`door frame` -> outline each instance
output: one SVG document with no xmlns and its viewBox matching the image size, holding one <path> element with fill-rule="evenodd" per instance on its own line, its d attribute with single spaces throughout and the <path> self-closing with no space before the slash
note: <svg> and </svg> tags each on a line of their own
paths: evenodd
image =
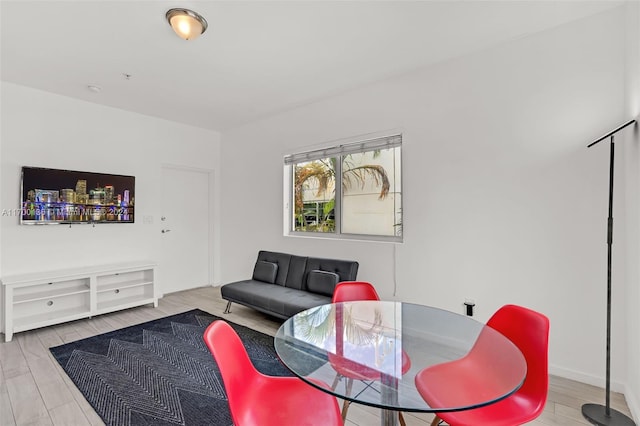
<svg viewBox="0 0 640 426">
<path fill-rule="evenodd" d="M 209 209 L 207 236 L 208 258 L 207 273 L 207 286 L 214 286 L 216 279 L 219 262 L 219 253 L 218 246 L 219 236 L 216 237 L 215 232 L 219 228 L 218 225 L 219 212 L 218 205 L 215 201 L 216 187 L 215 189 L 216 176 L 215 169 L 211 169 L 168 163 L 161 163 L 161 179 L 164 180 L 165 176 L 165 170 L 168 169 L 180 171 L 204 173 L 208 178 L 208 211 Z"/>
</svg>

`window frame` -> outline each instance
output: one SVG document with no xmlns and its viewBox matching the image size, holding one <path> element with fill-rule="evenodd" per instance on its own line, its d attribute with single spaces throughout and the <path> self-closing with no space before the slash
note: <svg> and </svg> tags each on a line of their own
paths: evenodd
<svg viewBox="0 0 640 426">
<path fill-rule="evenodd" d="M 285 200 L 284 235 L 294 237 L 373 241 L 397 243 L 402 243 L 404 238 L 404 224 L 403 163 L 403 134 L 399 132 L 383 136 L 302 152 L 295 154 L 285 155 L 284 160 L 285 167 L 284 180 Z M 343 186 L 341 180 L 335 179 L 335 193 L 334 214 L 335 232 L 301 231 L 295 230 L 295 175 L 294 171 L 296 164 L 326 158 L 337 157 L 335 176 L 342 176 L 344 156 L 352 154 L 372 152 L 379 149 L 389 149 L 391 148 L 400 148 L 399 173 L 396 172 L 394 163 L 394 186 L 395 184 L 395 177 L 399 176 L 399 191 L 393 191 L 394 195 L 400 194 L 400 205 L 398 214 L 402 231 L 400 235 L 385 235 L 350 233 L 342 232 L 343 208 Z"/>
</svg>

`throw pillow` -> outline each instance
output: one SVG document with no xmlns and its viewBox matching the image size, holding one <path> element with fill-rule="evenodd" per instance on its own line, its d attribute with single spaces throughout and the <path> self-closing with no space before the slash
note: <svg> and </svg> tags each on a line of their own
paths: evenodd
<svg viewBox="0 0 640 426">
<path fill-rule="evenodd" d="M 313 270 L 309 272 L 307 279 L 307 289 L 312 292 L 332 297 L 336 285 L 340 279 L 338 274 L 320 270 Z"/>
<path fill-rule="evenodd" d="M 272 284 L 275 283 L 278 267 L 279 266 L 275 263 L 263 261 L 257 261 L 254 268 L 253 275 L 253 279 L 256 280 L 261 281 Z"/>
</svg>

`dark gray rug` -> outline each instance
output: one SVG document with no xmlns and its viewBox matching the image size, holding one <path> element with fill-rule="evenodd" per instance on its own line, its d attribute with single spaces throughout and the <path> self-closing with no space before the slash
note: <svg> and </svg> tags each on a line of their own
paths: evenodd
<svg viewBox="0 0 640 426">
<path fill-rule="evenodd" d="M 52 348 L 51 352 L 91 405 L 107 425 L 216 425 L 227 426 L 232 424 L 222 380 L 216 364 L 202 338 L 204 330 L 213 321 L 220 318 L 200 310 L 186 312 Z M 289 371 L 281 364 L 274 350 L 272 337 L 239 325 L 230 323 L 240 336 L 256 368 L 265 374 L 284 376 L 290 375 Z"/>
</svg>

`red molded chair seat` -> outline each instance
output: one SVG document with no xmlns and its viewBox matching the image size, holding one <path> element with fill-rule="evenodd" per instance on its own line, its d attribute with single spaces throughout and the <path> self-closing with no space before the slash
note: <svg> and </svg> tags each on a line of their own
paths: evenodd
<svg viewBox="0 0 640 426">
<path fill-rule="evenodd" d="M 495 403 L 478 408 L 462 411 L 438 413 L 432 424 L 436 426 L 441 419 L 453 426 L 475 426 L 480 425 L 503 426 L 516 426 L 529 422 L 541 414 L 545 406 L 548 389 L 548 347 L 549 321 L 547 317 L 530 309 L 513 305 L 507 305 L 500 308 L 486 324 L 501 333 L 514 343 L 525 357 L 527 367 L 525 380 L 521 387 L 510 396 Z M 499 343 L 492 333 L 482 331 L 474 346 L 466 356 L 458 360 L 429 367 L 418 373 L 415 379 L 417 390 L 432 408 L 471 405 L 484 395 L 493 396 L 504 388 L 503 380 L 509 380 L 512 374 L 521 375 L 517 364 L 509 363 L 509 347 L 504 347 L 499 351 L 494 350 Z M 498 352 L 502 352 L 503 358 L 496 358 Z"/>
<path fill-rule="evenodd" d="M 371 283 L 362 281 L 343 281 L 336 285 L 332 298 L 332 303 L 355 301 L 363 301 L 370 300 L 375 301 L 380 300 L 379 296 L 375 288 Z"/>
<path fill-rule="evenodd" d="M 265 375 L 256 370 L 235 330 L 226 321 L 216 320 L 204 332 L 204 340 L 215 360 L 221 373 L 227 395 L 234 426 L 280 426 L 289 425 L 320 426 L 343 425 L 339 406 L 336 398 L 315 388 L 296 377 L 277 377 Z M 315 380 L 316 385 L 328 388 L 327 384 Z"/>
<path fill-rule="evenodd" d="M 382 373 L 378 370 L 329 352 L 328 359 L 335 371 L 341 376 L 353 379 L 362 380 L 380 380 Z M 404 374 L 411 368 L 411 361 L 405 351 L 402 351 L 402 374 Z"/>
</svg>

